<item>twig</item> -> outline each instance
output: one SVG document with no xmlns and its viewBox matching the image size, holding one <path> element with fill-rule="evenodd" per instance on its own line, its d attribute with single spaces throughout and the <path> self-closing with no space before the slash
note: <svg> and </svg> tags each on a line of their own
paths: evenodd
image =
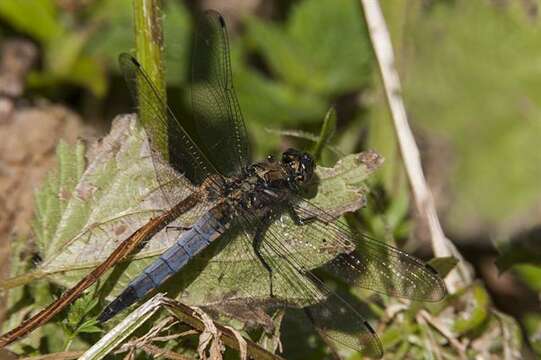
<svg viewBox="0 0 541 360">
<path fill-rule="evenodd" d="M 159 358 L 163 357 L 163 358 L 175 360 L 189 360 L 190 358 L 181 355 L 172 351 L 165 349 L 160 348 L 151 344 L 145 344 L 141 346 L 142 350 L 149 354 L 150 354 L 155 358 Z"/>
<path fill-rule="evenodd" d="M 164 297 L 163 303 L 170 312 L 180 320 L 187 324 L 197 331 L 202 332 L 206 331 L 206 325 L 199 317 L 194 309 L 176 301 Z M 224 344 L 231 348 L 241 351 L 242 344 L 239 343 L 238 338 L 238 334 L 235 334 L 233 330 L 222 325 L 215 323 L 213 324 L 219 333 Z M 279 360 L 283 358 L 278 355 L 273 354 L 252 341 L 246 338 L 246 350 L 249 357 L 257 359 L 272 359 Z"/>
<path fill-rule="evenodd" d="M 85 352 L 83 351 L 70 351 L 68 352 L 58 352 L 45 355 L 44 355 L 29 357 L 20 358 L 20 360 L 73 360 L 77 359 Z"/>
<path fill-rule="evenodd" d="M 421 328 L 421 332 L 425 335 L 423 339 L 427 345 L 426 346 L 430 353 L 432 353 L 434 358 L 437 360 L 443 360 L 440 348 L 437 343 L 436 339 L 435 339 L 431 328 L 427 326 L 427 322 L 425 318 L 418 313 L 416 317 L 417 321 Z"/>
<path fill-rule="evenodd" d="M 421 317 L 436 330 L 448 340 L 450 345 L 457 350 L 459 355 L 460 359 L 467 359 L 466 352 L 466 346 L 457 340 L 453 334 L 436 318 L 432 317 L 426 310 L 420 310 L 418 314 Z"/>
<path fill-rule="evenodd" d="M 412 132 L 409 126 L 406 112 L 402 96 L 400 81 L 395 66 L 393 51 L 387 27 L 380 8 L 378 0 L 361 0 L 364 14 L 373 48 L 376 56 L 386 95 L 406 172 L 412 189 L 416 206 L 421 216 L 427 222 L 431 237 L 431 242 L 434 254 L 438 257 L 454 256 L 461 260 L 457 266 L 457 271 L 452 271 L 446 278 L 446 284 L 449 291 L 453 292 L 458 288 L 471 281 L 471 276 L 464 264 L 461 256 L 450 240 L 445 237 L 436 212 L 433 197 L 425 179 L 421 164 L 419 151 Z"/>
</svg>

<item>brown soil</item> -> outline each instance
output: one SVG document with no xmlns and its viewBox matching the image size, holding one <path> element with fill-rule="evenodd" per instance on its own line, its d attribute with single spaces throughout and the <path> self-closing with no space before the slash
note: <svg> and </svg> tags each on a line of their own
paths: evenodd
<svg viewBox="0 0 541 360">
<path fill-rule="evenodd" d="M 8 272 L 10 259 L 10 240 L 21 237 L 31 239 L 31 225 L 33 213 L 33 193 L 40 185 L 48 170 L 52 168 L 55 162 L 55 148 L 59 140 L 63 139 L 69 143 L 74 143 L 82 133 L 82 123 L 80 117 L 60 105 L 44 105 L 42 106 L 19 109 L 13 108 L 9 115 L 0 121 L 0 278 L 9 276 Z M 3 316 L 3 302 L 0 302 L 0 323 Z"/>
</svg>

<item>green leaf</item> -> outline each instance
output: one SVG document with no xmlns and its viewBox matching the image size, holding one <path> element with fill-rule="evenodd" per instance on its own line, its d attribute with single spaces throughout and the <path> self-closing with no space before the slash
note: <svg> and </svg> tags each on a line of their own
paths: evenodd
<svg viewBox="0 0 541 360">
<path fill-rule="evenodd" d="M 285 82 L 274 81 L 265 77 L 259 73 L 243 65 L 238 58 L 240 54 L 235 50 L 232 54 L 235 72 L 233 76 L 236 89 L 244 116 L 252 122 L 268 126 L 270 124 L 291 126 L 305 122 L 312 122 L 319 121 L 325 112 L 327 107 L 325 99 L 319 96 L 309 92 L 300 92 L 294 87 Z"/>
<path fill-rule="evenodd" d="M 63 27 L 57 15 L 56 3 L 52 0 L 40 0 L 38 1 L 25 0 L 21 1 L 0 1 L 0 16 L 8 23 L 18 30 L 31 36 L 42 42 L 47 42 L 59 36 L 64 33 Z"/>
<path fill-rule="evenodd" d="M 252 18 L 246 22 L 249 40 L 263 55 L 272 69 L 283 81 L 291 84 L 300 89 L 306 89 L 317 94 L 334 95 L 357 89 L 367 84 L 370 76 L 371 50 L 363 23 L 362 13 L 358 3 L 353 0 L 306 0 L 295 6 L 284 28 Z"/>
<path fill-rule="evenodd" d="M 77 326 L 99 303 L 99 299 L 91 293 L 88 293 L 81 297 L 74 302 L 69 309 L 67 320 L 69 325 Z"/>
<path fill-rule="evenodd" d="M 132 6 L 132 0 L 108 0 L 94 3 L 91 14 L 93 21 L 99 23 L 100 27 L 90 35 L 84 49 L 86 54 L 93 57 L 105 58 L 109 64 L 116 64 L 120 52 L 130 50 L 134 47 L 133 26 L 133 14 L 131 10 Z M 112 70 L 116 69 L 116 66 L 111 66 Z"/>
<path fill-rule="evenodd" d="M 485 289 L 480 286 L 473 286 L 473 308 L 468 309 L 467 313 L 461 314 L 460 318 L 456 319 L 453 325 L 453 329 L 457 334 L 462 335 L 480 329 L 483 324 L 487 321 L 489 314 L 490 299 Z"/>
<path fill-rule="evenodd" d="M 324 118 L 319 137 L 318 141 L 314 145 L 311 152 L 317 162 L 321 158 L 321 154 L 324 148 L 330 140 L 334 133 L 336 129 L 336 110 L 333 105 L 328 111 Z"/>
<path fill-rule="evenodd" d="M 435 269 L 442 278 L 445 278 L 450 271 L 457 265 L 459 260 L 454 257 L 451 256 L 447 257 L 440 257 L 431 259 L 428 263 L 429 265 Z"/>
<path fill-rule="evenodd" d="M 48 243 L 52 233 L 56 231 L 61 219 L 61 214 L 65 209 L 71 195 L 82 173 L 84 161 L 84 146 L 82 142 L 79 143 L 73 148 L 61 141 L 57 147 L 57 156 L 58 162 L 57 169 L 47 176 L 42 187 L 35 195 L 36 211 L 33 229 L 37 237 L 36 242 L 41 253 L 46 256 L 47 252 L 51 247 Z"/>
<path fill-rule="evenodd" d="M 84 56 L 80 56 L 74 63 L 70 73 L 66 75 L 69 81 L 89 89 L 98 98 L 105 96 L 107 89 L 107 76 L 104 67 L 93 58 Z"/>
<path fill-rule="evenodd" d="M 186 83 L 189 79 L 189 71 L 192 40 L 192 26 L 190 14 L 182 2 L 167 2 L 165 5 L 165 13 L 163 21 L 163 25 L 165 49 L 165 68 L 167 83 L 170 85 L 178 86 Z"/>
<path fill-rule="evenodd" d="M 51 40 L 46 44 L 44 63 L 46 72 L 52 76 L 56 76 L 60 78 L 67 77 L 80 57 L 89 35 L 87 31 L 74 31 Z"/>
<path fill-rule="evenodd" d="M 519 264 L 514 266 L 513 271 L 519 276 L 521 280 L 525 283 L 533 290 L 541 294 L 541 267 L 532 265 L 524 264 Z"/>
<path fill-rule="evenodd" d="M 536 355 L 541 356 L 541 314 L 535 313 L 528 313 L 525 317 L 524 322 L 525 328 L 532 348 Z"/>
<path fill-rule="evenodd" d="M 89 319 L 83 323 L 78 327 L 77 332 L 80 333 L 96 333 L 103 332 L 102 328 L 98 326 L 100 324 L 98 320 L 94 319 Z"/>
</svg>

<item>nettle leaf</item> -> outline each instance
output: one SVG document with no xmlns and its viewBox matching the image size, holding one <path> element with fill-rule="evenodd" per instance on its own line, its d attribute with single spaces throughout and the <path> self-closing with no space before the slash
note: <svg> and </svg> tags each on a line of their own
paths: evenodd
<svg viewBox="0 0 541 360">
<path fill-rule="evenodd" d="M 85 165 L 84 153 L 85 149 L 83 143 L 79 142 L 74 149 L 70 148 L 67 144 L 61 141 L 57 147 L 56 153 L 58 162 L 57 169 L 47 176 L 41 189 L 35 193 L 35 197 L 36 209 L 33 229 L 36 236 L 36 243 L 41 254 L 46 256 L 48 250 L 52 248 L 48 242 L 51 238 L 51 234 L 57 230 L 61 218 L 61 214 L 65 211 L 70 195 L 73 191 L 83 172 Z"/>
<path fill-rule="evenodd" d="M 91 268 L 99 264 L 123 240 L 154 216 L 169 206 L 162 201 L 161 191 L 157 191 L 154 167 L 148 154 L 144 131 L 136 127 L 134 119 L 127 116 L 116 121 L 110 134 L 91 149 L 88 165 L 75 187 L 65 193 L 62 199 L 54 199 L 55 189 L 49 189 L 52 214 L 45 213 L 42 217 L 46 218 L 53 217 L 53 226 L 48 226 L 37 230 L 42 233 L 42 262 L 36 271 L 44 275 L 51 275 L 53 279 L 63 285 L 70 286 Z M 143 257 L 162 252 L 172 241 L 166 242 L 158 235 L 146 248 L 146 252 L 140 253 Z M 180 196 L 179 200 L 192 191 L 191 185 L 185 184 L 173 196 Z M 187 215 L 179 219 L 191 224 L 195 219 Z"/>
<path fill-rule="evenodd" d="M 66 325 L 67 325 L 74 329 L 78 327 L 85 326 L 90 326 L 90 324 L 94 324 L 92 319 L 87 320 L 82 324 L 80 324 L 82 320 L 94 310 L 99 303 L 99 299 L 91 294 L 86 294 L 86 295 L 78 299 L 70 306 L 66 320 Z"/>
<path fill-rule="evenodd" d="M 370 76 L 371 50 L 363 23 L 361 10 L 358 3 L 352 0 L 306 0 L 295 6 L 284 28 L 251 17 L 247 23 L 247 33 L 250 41 L 263 55 L 272 69 L 283 81 L 301 89 L 306 89 L 317 94 L 334 95 L 354 90 L 367 84 Z"/>
<path fill-rule="evenodd" d="M 468 1 L 455 1 L 451 3 L 435 3 L 428 12 L 420 12 L 408 27 L 408 37 L 413 39 L 414 57 L 408 62 L 404 84 L 407 107 L 416 123 L 429 130 L 452 148 L 453 161 L 439 170 L 450 182 L 453 197 L 447 223 L 453 232 L 472 239 L 485 229 L 507 233 L 518 223 L 525 226 L 539 223 L 539 218 L 532 209 L 539 204 L 541 169 L 541 153 L 538 148 L 541 131 L 541 110 L 536 104 L 541 103 L 541 69 L 531 60 L 540 57 L 538 24 L 528 20 L 524 10 L 517 2 L 504 7 L 493 6 L 490 2 Z"/>
<path fill-rule="evenodd" d="M 137 128 L 133 117 L 126 116 L 116 119 L 110 134 L 93 147 L 89 155 L 88 165 L 75 186 L 70 186 L 71 192 L 64 194 L 63 200 L 57 199 L 54 208 L 54 226 L 40 230 L 43 260 L 36 272 L 68 287 L 73 285 L 92 268 L 105 259 L 118 244 L 153 217 L 170 207 L 170 203 L 164 201 L 162 191 L 157 188 L 156 173 L 172 179 L 172 169 L 159 163 L 153 165 L 149 152 L 144 131 Z M 267 299 L 269 286 L 262 279 L 267 279 L 266 273 L 256 258 L 239 238 L 233 237 L 228 241 L 219 241 L 190 262 L 188 266 L 167 283 L 170 294 L 180 293 L 179 297 L 186 303 L 196 305 L 206 305 L 234 297 L 238 299 L 248 294 Z M 317 194 L 311 201 L 328 210 L 337 217 L 345 212 L 358 210 L 364 203 L 364 196 L 367 191 L 364 181 L 380 164 L 381 158 L 371 153 L 345 156 L 332 168 L 318 167 L 319 184 Z M 122 271 L 115 271 L 107 283 L 112 290 L 111 294 L 116 295 L 151 262 L 177 240 L 178 232 L 164 230 L 158 234 L 126 264 L 121 265 Z M 290 238 L 302 239 L 302 243 L 295 251 L 303 252 L 312 262 L 312 266 L 317 266 L 336 256 L 331 250 L 319 251 L 314 246 L 322 241 L 313 236 L 307 239 L 302 227 L 295 226 L 289 216 L 285 214 L 271 226 L 278 232 L 287 232 Z M 178 178 L 171 188 L 162 190 L 172 197 L 172 201 L 180 201 L 193 191 L 193 186 L 184 178 Z M 173 225 L 189 226 L 197 220 L 211 204 L 203 204 L 181 216 Z M 250 288 L 243 294 L 232 294 L 232 290 L 238 287 L 239 279 Z M 230 270 L 226 279 L 217 279 L 217 275 L 226 265 Z M 56 192 L 48 186 L 47 191 L 51 197 Z M 43 209 L 42 218 L 48 218 L 47 210 Z"/>
</svg>

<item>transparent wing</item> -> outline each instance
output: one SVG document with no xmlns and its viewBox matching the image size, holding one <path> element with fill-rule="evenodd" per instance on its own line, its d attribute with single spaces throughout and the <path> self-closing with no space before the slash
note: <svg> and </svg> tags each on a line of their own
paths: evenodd
<svg viewBox="0 0 541 360">
<path fill-rule="evenodd" d="M 192 109 L 195 125 L 202 148 L 215 167 L 224 175 L 229 176 L 239 173 L 247 164 L 249 160 L 249 148 L 245 126 L 237 98 L 233 87 L 227 31 L 224 19 L 220 14 L 214 11 L 206 11 L 200 19 L 197 27 L 194 42 L 192 65 L 192 82 L 191 87 Z"/>
<path fill-rule="evenodd" d="M 164 99 L 160 97 L 154 85 L 137 60 L 128 54 L 120 54 L 119 60 L 120 68 L 124 76 L 126 83 L 135 102 L 139 112 L 149 116 L 155 124 L 146 130 L 149 136 L 154 157 L 161 157 L 160 150 L 156 144 L 168 144 L 168 161 L 174 169 L 185 176 L 196 185 L 201 184 L 203 180 L 217 173 L 216 169 L 186 131 L 167 105 Z"/>
<path fill-rule="evenodd" d="M 298 200 L 294 206 L 294 210 L 301 219 L 312 219 L 308 225 L 303 226 L 306 238 L 317 238 L 322 240 L 319 248 L 354 248 L 354 250 L 339 254 L 336 258 L 325 264 L 322 268 L 335 276 L 352 285 L 371 290 L 384 294 L 421 301 L 439 301 L 445 297 L 447 293 L 443 280 L 432 267 L 409 254 L 359 232 L 352 231 L 348 225 L 335 219 L 323 210 L 305 200 Z"/>
<path fill-rule="evenodd" d="M 368 356 L 378 358 L 383 355 L 382 346 L 375 332 L 362 315 L 347 301 L 332 291 L 310 269 L 315 265 L 308 252 L 301 251 L 295 246 L 299 243 L 285 237 L 283 232 L 277 231 L 276 227 L 271 226 L 266 229 L 264 240 L 261 244 L 260 252 L 266 262 L 272 270 L 272 300 L 299 307 L 305 307 L 312 321 L 321 334 L 331 341 L 339 343 Z M 242 226 L 247 229 L 257 229 L 261 224 L 261 220 L 245 212 L 239 215 Z M 268 275 L 264 270 L 258 282 L 260 286 L 265 286 L 265 290 L 270 297 L 270 280 L 265 281 Z M 322 249 L 311 248 L 312 254 Z"/>
<path fill-rule="evenodd" d="M 303 199 L 298 199 L 292 206 L 300 218 L 311 222 L 302 226 L 293 226 L 291 218 L 280 215 L 267 229 L 260 248 L 261 254 L 272 270 L 273 298 L 270 297 L 270 281 L 264 266 L 252 267 L 242 277 L 243 281 L 238 282 L 236 296 L 246 298 L 248 302 L 262 304 L 263 299 L 270 301 L 305 307 L 315 325 L 328 340 L 342 344 L 373 357 L 381 357 L 382 347 L 374 331 L 354 306 L 337 294 L 329 290 L 316 274 L 323 270 L 333 275 L 348 284 L 395 296 L 424 301 L 439 301 L 447 294 L 442 278 L 430 266 L 400 250 L 362 234 L 352 231 L 348 225 L 339 221 L 332 215 Z M 237 254 L 232 256 L 257 262 L 251 242 L 256 228 L 261 227 L 261 219 L 245 212 L 238 212 L 239 221 L 246 234 L 242 243 L 237 244 Z M 239 273 L 231 263 L 220 276 L 225 276 L 229 273 Z"/>
</svg>

